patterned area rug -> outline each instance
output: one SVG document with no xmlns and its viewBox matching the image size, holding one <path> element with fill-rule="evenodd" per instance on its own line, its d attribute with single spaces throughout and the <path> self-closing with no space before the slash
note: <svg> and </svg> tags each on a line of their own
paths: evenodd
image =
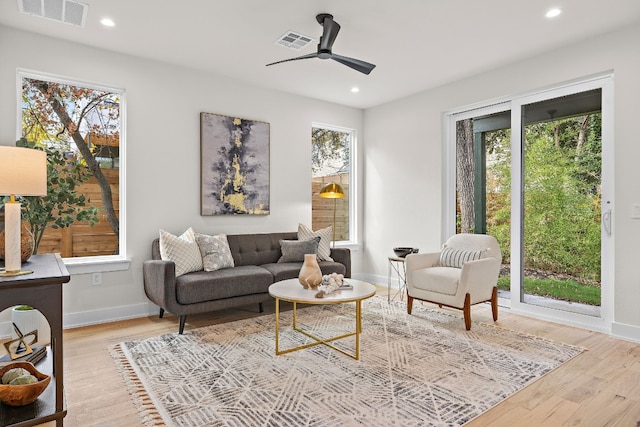
<svg viewBox="0 0 640 427">
<path fill-rule="evenodd" d="M 458 426 L 467 422 L 573 357 L 581 353 L 582 349 L 474 321 L 471 331 L 466 331 L 462 319 L 415 304 L 412 316 L 406 315 L 406 304 L 399 302 L 388 304 L 386 298 L 374 297 L 363 302 L 363 333 L 361 337 L 361 360 L 357 361 L 323 345 L 313 347 L 280 356 L 275 355 L 274 314 L 189 330 L 183 336 L 176 333 L 146 339 L 123 342 L 111 348 L 112 355 L 122 373 L 147 425 L 192 426 Z M 326 338 L 354 330 L 354 304 L 312 306 L 298 310 L 298 325 Z M 308 337 L 291 330 L 292 311 L 281 313 L 281 350 L 307 342 Z M 353 353 L 356 340 L 352 337 L 338 342 L 337 346 Z"/>
</svg>

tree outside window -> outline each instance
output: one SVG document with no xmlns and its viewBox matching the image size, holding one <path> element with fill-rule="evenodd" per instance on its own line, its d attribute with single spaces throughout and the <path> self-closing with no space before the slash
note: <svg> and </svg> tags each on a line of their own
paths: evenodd
<svg viewBox="0 0 640 427">
<path fill-rule="evenodd" d="M 119 212 L 121 109 L 122 91 L 92 87 L 82 84 L 23 74 L 21 80 L 22 85 L 21 102 L 21 138 L 18 144 L 48 151 L 48 194 L 46 198 L 24 197 L 23 202 L 23 219 L 30 225 L 38 244 L 37 253 L 61 253 L 63 257 L 78 257 L 115 255 L 119 254 L 120 230 Z"/>
</svg>

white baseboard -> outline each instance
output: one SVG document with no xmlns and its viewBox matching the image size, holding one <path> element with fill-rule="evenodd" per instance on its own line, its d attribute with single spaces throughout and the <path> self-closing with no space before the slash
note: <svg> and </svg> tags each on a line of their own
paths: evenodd
<svg viewBox="0 0 640 427">
<path fill-rule="evenodd" d="M 622 339 L 635 342 L 640 342 L 640 327 L 614 322 L 613 322 L 611 326 L 611 336 Z"/>
<path fill-rule="evenodd" d="M 63 319 L 63 325 L 64 329 L 74 328 L 91 325 L 106 323 L 158 314 L 158 307 L 151 303 L 142 303 L 126 306 L 115 307 L 104 309 L 81 312 L 64 314 Z"/>
</svg>

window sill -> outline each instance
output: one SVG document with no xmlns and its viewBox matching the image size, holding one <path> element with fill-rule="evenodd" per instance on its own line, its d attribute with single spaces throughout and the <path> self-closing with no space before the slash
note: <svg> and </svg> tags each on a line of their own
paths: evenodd
<svg viewBox="0 0 640 427">
<path fill-rule="evenodd" d="M 124 271 L 129 269 L 131 260 L 120 256 L 98 256 L 94 257 L 64 258 L 63 260 L 70 274 L 86 274 L 96 272 Z"/>
<path fill-rule="evenodd" d="M 357 243 L 353 242 L 336 242 L 335 245 L 336 248 L 347 248 L 351 250 L 352 251 L 360 251 L 362 248 L 362 244 Z M 332 246 L 333 248 L 333 243 Z"/>
</svg>

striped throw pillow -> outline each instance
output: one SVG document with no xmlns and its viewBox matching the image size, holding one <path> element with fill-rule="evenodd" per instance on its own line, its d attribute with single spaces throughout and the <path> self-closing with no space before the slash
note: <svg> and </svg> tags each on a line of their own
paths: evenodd
<svg viewBox="0 0 640 427">
<path fill-rule="evenodd" d="M 332 226 L 315 231 L 303 224 L 299 223 L 298 230 L 298 240 L 309 240 L 319 236 L 320 237 L 320 241 L 317 252 L 317 257 L 319 261 L 334 261 L 330 256 L 332 233 Z"/>
<path fill-rule="evenodd" d="M 451 248 L 444 246 L 440 254 L 439 261 L 439 266 L 448 267 L 462 268 L 463 264 L 468 261 L 478 260 L 482 258 L 485 250 L 479 250 L 475 251 L 465 250 Z"/>
</svg>

